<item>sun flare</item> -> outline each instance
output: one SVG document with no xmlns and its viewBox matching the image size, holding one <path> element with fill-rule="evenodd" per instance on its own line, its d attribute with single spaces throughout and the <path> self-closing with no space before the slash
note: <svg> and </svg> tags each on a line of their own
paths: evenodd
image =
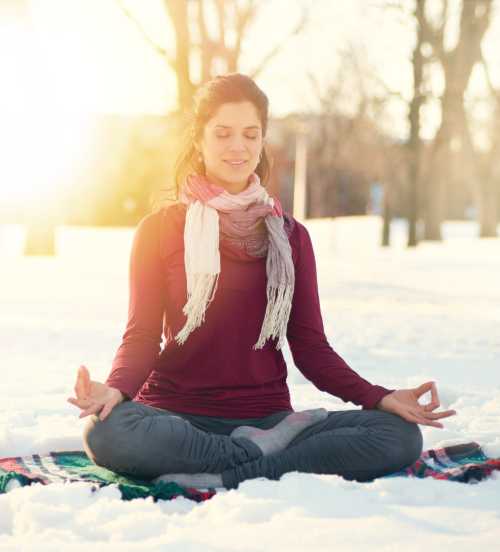
<svg viewBox="0 0 500 552">
<path fill-rule="evenodd" d="M 64 93 L 63 71 L 57 65 L 61 58 L 49 55 L 58 45 L 47 43 L 47 37 L 40 37 L 21 22 L 3 19 L 0 23 L 0 70 L 3 85 L 0 89 L 0 149 L 2 156 L 0 167 L 0 201 L 15 204 L 31 202 L 38 205 L 43 201 L 49 201 L 65 192 L 71 181 L 72 170 L 85 153 L 90 135 L 90 118 L 72 89 L 71 94 Z"/>
</svg>

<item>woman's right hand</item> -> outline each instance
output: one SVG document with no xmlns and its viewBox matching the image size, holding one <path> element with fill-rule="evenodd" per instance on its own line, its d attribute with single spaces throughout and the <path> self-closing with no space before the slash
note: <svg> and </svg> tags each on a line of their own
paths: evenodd
<svg viewBox="0 0 500 552">
<path fill-rule="evenodd" d="M 125 400 L 125 396 L 117 389 L 96 381 L 91 380 L 88 369 L 82 364 L 78 370 L 77 378 L 74 390 L 77 398 L 69 397 L 67 401 L 79 407 L 82 411 L 79 416 L 81 418 L 91 414 L 96 414 L 100 412 L 99 418 L 102 422 L 106 418 L 114 407 Z"/>
</svg>

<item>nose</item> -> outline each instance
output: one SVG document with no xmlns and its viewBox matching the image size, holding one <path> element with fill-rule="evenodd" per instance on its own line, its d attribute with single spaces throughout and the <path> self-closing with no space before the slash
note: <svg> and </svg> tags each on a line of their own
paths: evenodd
<svg viewBox="0 0 500 552">
<path fill-rule="evenodd" d="M 232 151 L 238 152 L 242 152 L 246 151 L 246 145 L 243 138 L 238 136 L 234 136 L 231 140 L 229 146 L 229 150 Z"/>
</svg>

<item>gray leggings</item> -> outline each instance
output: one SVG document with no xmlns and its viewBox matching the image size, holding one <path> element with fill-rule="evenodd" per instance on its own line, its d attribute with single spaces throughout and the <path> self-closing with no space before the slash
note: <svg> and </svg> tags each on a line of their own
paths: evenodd
<svg viewBox="0 0 500 552">
<path fill-rule="evenodd" d="M 394 414 L 377 410 L 364 410 L 330 411 L 327 418 L 307 428 L 297 435 L 285 450 L 264 457 L 258 446 L 246 438 L 233 438 L 228 435 L 239 425 L 249 425 L 265 429 L 272 427 L 293 411 L 280 411 L 262 418 L 233 419 L 173 412 L 149 406 L 133 401 L 125 401 L 116 406 L 103 422 L 95 415 L 91 415 L 84 429 L 83 439 L 85 451 L 94 463 L 116 472 L 147 480 L 168 473 L 221 473 L 225 489 L 237 488 L 240 482 L 259 477 L 277 480 L 285 473 L 293 471 L 322 474 L 337 474 L 348 480 L 369 481 L 412 464 L 422 453 L 423 439 L 419 426 Z"/>
</svg>

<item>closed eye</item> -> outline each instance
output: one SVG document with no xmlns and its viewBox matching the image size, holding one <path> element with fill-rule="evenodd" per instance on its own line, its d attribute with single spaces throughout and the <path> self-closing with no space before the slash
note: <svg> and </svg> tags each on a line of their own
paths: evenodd
<svg viewBox="0 0 500 552">
<path fill-rule="evenodd" d="M 229 135 L 218 135 L 217 138 L 224 139 L 229 137 Z M 259 137 L 255 136 L 247 136 L 245 137 L 252 140 L 255 140 Z"/>
</svg>

